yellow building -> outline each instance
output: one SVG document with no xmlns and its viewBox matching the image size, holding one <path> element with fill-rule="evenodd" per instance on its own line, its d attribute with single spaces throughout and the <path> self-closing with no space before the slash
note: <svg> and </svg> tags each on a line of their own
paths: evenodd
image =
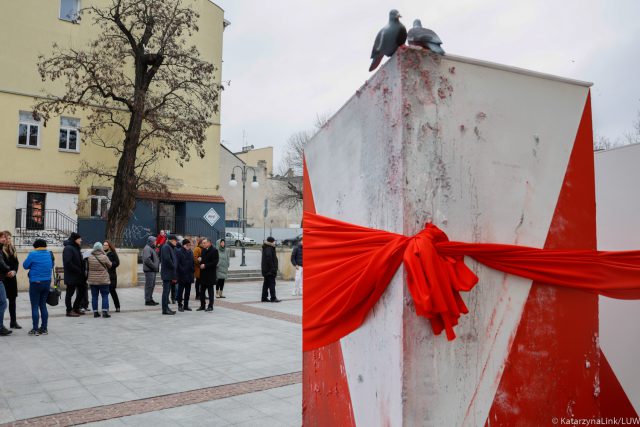
<svg viewBox="0 0 640 427">
<path fill-rule="evenodd" d="M 34 104 L 45 92 L 57 95 L 63 93 L 62 81 L 42 82 L 37 70 L 38 55 L 51 53 L 53 42 L 60 46 L 83 48 L 98 32 L 90 17 L 77 21 L 74 14 L 82 7 L 107 5 L 109 0 L 13 0 L 3 2 L 0 17 L 0 131 L 2 165 L 0 169 L 0 229 L 16 230 L 17 235 L 23 235 L 24 245 L 36 235 L 44 236 L 55 244 L 77 224 L 80 232 L 95 240 L 103 238 L 106 211 L 109 205 L 110 185 L 96 178 L 76 182 L 76 172 L 81 161 L 100 162 L 114 167 L 117 160 L 109 150 L 83 141 L 82 127 L 86 120 L 84 115 L 56 117 L 45 123 L 36 121 L 31 114 Z M 163 228 L 181 234 L 212 234 L 212 238 L 224 229 L 224 200 L 219 194 L 218 174 L 220 137 L 219 114 L 209 128 L 205 145 L 206 155 L 203 160 L 194 154 L 184 169 L 171 159 L 162 160 L 157 167 L 170 177 L 169 194 L 161 197 L 155 194 L 139 192 L 135 212 L 125 233 L 126 243 L 137 245 Z M 216 65 L 216 83 L 221 79 L 223 30 L 229 24 L 224 18 L 224 11 L 209 0 L 190 0 L 192 5 L 200 14 L 199 31 L 192 37 L 203 59 Z"/>
<path fill-rule="evenodd" d="M 270 146 L 256 149 L 252 144 L 251 146 L 243 147 L 243 151 L 234 153 L 239 158 L 248 165 L 259 165 L 264 164 L 268 175 L 273 175 L 273 147 Z"/>
</svg>

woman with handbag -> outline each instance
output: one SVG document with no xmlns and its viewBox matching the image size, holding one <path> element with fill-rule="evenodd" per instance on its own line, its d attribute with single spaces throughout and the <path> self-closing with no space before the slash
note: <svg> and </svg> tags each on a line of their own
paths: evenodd
<svg viewBox="0 0 640 427">
<path fill-rule="evenodd" d="M 108 312 L 109 308 L 109 293 L 110 281 L 108 269 L 113 265 L 105 253 L 101 242 L 96 242 L 91 253 L 87 258 L 87 269 L 88 273 L 87 282 L 91 288 L 92 300 L 92 307 L 94 314 L 94 318 L 100 317 L 98 310 L 98 294 L 102 299 L 102 317 L 107 318 L 111 317 Z"/>
<path fill-rule="evenodd" d="M 29 294 L 32 311 L 32 328 L 28 334 L 32 336 L 44 335 L 48 335 L 48 312 L 46 304 L 50 289 L 53 266 L 53 254 L 47 250 L 47 242 L 42 239 L 37 239 L 33 244 L 34 250 L 29 253 L 23 264 L 23 268 L 29 271 Z M 40 318 L 43 320 L 39 327 Z"/>
<path fill-rule="evenodd" d="M 8 231 L 3 231 L 7 241 L 2 247 L 2 255 L 6 263 L 14 274 L 10 277 L 6 277 L 3 282 L 5 287 L 8 303 L 10 318 L 10 329 L 23 329 L 17 322 L 16 309 L 16 300 L 18 295 L 17 284 L 17 274 L 20 264 L 18 259 L 15 247 L 12 241 L 12 234 Z"/>
<path fill-rule="evenodd" d="M 117 275 L 116 270 L 120 263 L 115 246 L 109 241 L 105 240 L 103 247 L 105 251 L 107 256 L 111 262 L 111 266 L 108 271 L 110 280 L 110 284 L 109 291 L 114 303 L 115 309 L 116 312 L 120 312 L 120 303 L 118 295 L 116 290 L 117 286 Z"/>
</svg>

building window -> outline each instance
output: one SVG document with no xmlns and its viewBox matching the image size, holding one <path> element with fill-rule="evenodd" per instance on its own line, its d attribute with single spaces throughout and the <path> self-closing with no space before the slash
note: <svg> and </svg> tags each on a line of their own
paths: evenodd
<svg viewBox="0 0 640 427">
<path fill-rule="evenodd" d="M 79 18 L 80 6 L 80 0 L 60 0 L 60 13 L 59 18 L 63 20 L 72 22 L 77 23 Z"/>
<path fill-rule="evenodd" d="M 20 111 L 19 116 L 18 142 L 18 146 L 30 148 L 38 148 L 40 144 L 40 122 L 34 119 L 33 113 Z"/>
<path fill-rule="evenodd" d="M 91 211 L 90 215 L 93 217 L 97 217 L 99 218 L 106 219 L 109 207 L 109 188 L 92 187 L 90 191 Z"/>
<path fill-rule="evenodd" d="M 61 117 L 60 122 L 59 147 L 60 151 L 66 151 L 79 152 L 80 141 L 79 140 L 79 126 L 80 122 L 79 119 L 63 117 Z"/>
</svg>

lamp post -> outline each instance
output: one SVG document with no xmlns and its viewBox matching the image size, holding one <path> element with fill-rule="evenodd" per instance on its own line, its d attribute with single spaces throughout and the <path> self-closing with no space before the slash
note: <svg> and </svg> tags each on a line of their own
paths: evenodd
<svg viewBox="0 0 640 427">
<path fill-rule="evenodd" d="M 253 179 L 251 183 L 251 187 L 255 189 L 259 187 L 256 174 L 256 169 L 250 166 L 242 165 L 244 166 L 234 166 L 232 170 L 231 177 L 229 184 L 232 187 L 236 187 L 238 183 L 236 179 L 235 172 L 236 168 L 240 169 L 241 173 L 242 183 L 242 233 L 244 238 L 246 230 L 246 188 L 247 172 L 249 169 L 253 171 Z M 246 266 L 245 255 L 245 245 L 243 240 L 241 240 L 242 251 L 242 255 L 241 266 Z"/>
</svg>

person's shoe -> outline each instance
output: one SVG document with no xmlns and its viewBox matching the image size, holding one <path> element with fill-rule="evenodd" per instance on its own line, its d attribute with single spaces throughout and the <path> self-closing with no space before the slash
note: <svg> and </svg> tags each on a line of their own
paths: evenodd
<svg viewBox="0 0 640 427">
<path fill-rule="evenodd" d="M 115 311 L 116 313 L 120 313 L 120 307 L 116 307 Z"/>
<path fill-rule="evenodd" d="M 109 318 L 112 316 L 110 315 L 109 315 L 108 311 L 103 311 L 102 313 L 102 317 L 105 318 Z"/>
<path fill-rule="evenodd" d="M 17 323 L 17 322 L 10 324 L 10 328 L 13 329 L 22 329 L 22 327 L 18 324 Z"/>
<path fill-rule="evenodd" d="M 174 311 L 170 310 L 166 310 L 161 313 L 164 315 L 174 315 L 177 313 Z"/>
<path fill-rule="evenodd" d="M 270 300 L 266 299 L 262 299 L 261 302 L 272 302 Z"/>
<path fill-rule="evenodd" d="M 151 301 L 154 306 L 160 305 L 161 304 L 153 300 Z"/>
<path fill-rule="evenodd" d="M 73 312 L 68 312 L 66 313 L 66 317 L 78 317 L 81 315 L 76 312 L 72 311 Z"/>
<path fill-rule="evenodd" d="M 48 335 L 48 330 L 44 328 L 40 328 L 39 331 L 40 335 Z"/>
<path fill-rule="evenodd" d="M 219 298 L 220 296 L 220 291 L 218 290 L 216 290 L 215 294 L 216 298 Z"/>
<path fill-rule="evenodd" d="M 196 311 L 204 311 L 205 309 L 205 307 L 204 306 L 200 306 Z"/>
<path fill-rule="evenodd" d="M 156 304 L 154 302 L 150 301 L 146 301 L 145 304 L 145 306 L 155 306 Z"/>
<path fill-rule="evenodd" d="M 210 306 L 204 311 L 209 312 L 213 312 L 213 310 L 214 310 L 212 306 Z"/>
<path fill-rule="evenodd" d="M 98 318 L 100 317 L 100 313 L 96 311 L 95 313 L 94 311 L 94 318 Z"/>
<path fill-rule="evenodd" d="M 11 334 L 12 334 L 13 331 L 10 330 L 3 326 L 4 327 L 0 328 L 0 336 L 7 336 Z"/>
<path fill-rule="evenodd" d="M 86 310 L 82 309 L 81 309 L 77 311 L 74 310 L 74 313 L 78 314 L 79 316 L 84 315 L 86 314 Z"/>
<path fill-rule="evenodd" d="M 281 302 L 281 300 L 276 298 L 276 299 L 271 300 L 272 303 L 277 303 Z"/>
<path fill-rule="evenodd" d="M 226 298 L 223 294 L 223 290 L 222 292 L 221 290 L 218 298 Z"/>
<path fill-rule="evenodd" d="M 179 304 L 178 309 L 179 312 L 184 312 L 184 309 L 182 304 Z"/>
<path fill-rule="evenodd" d="M 33 336 L 39 336 L 40 334 L 39 330 L 33 329 L 28 332 L 28 335 Z"/>
<path fill-rule="evenodd" d="M 87 313 L 85 312 L 89 309 L 85 308 L 80 308 L 79 312 L 81 315 Z"/>
<path fill-rule="evenodd" d="M 192 309 L 186 305 L 184 307 L 184 311 L 192 311 Z"/>
</svg>

